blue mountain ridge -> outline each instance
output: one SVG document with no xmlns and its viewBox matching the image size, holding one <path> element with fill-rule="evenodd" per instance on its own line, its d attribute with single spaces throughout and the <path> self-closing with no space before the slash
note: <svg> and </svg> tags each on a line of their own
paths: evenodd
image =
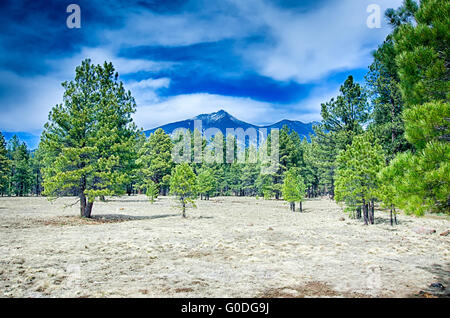
<svg viewBox="0 0 450 318">
<path fill-rule="evenodd" d="M 194 122 L 199 119 L 202 123 L 202 130 L 204 131 L 210 128 L 217 128 L 224 134 L 226 134 L 226 129 L 230 128 L 234 129 L 241 128 L 245 130 L 249 128 L 260 129 L 266 128 L 269 134 L 271 129 L 280 129 L 286 125 L 291 130 L 296 131 L 301 139 L 305 138 L 310 142 L 310 134 L 314 136 L 313 125 L 319 124 L 317 122 L 305 123 L 299 121 L 283 120 L 268 126 L 258 126 L 240 120 L 234 117 L 224 110 L 218 110 L 220 111 L 209 114 L 202 114 L 193 118 L 168 124 L 144 131 L 144 132 L 147 137 L 158 129 L 161 128 L 169 135 L 173 133 L 176 129 L 181 128 L 189 129 L 193 132 L 194 128 Z"/>
<path fill-rule="evenodd" d="M 271 125 L 265 126 L 258 126 L 239 120 L 223 110 L 209 114 L 202 114 L 190 119 L 167 124 L 156 128 L 144 131 L 147 137 L 161 127 L 167 134 L 171 134 L 178 128 L 185 128 L 194 131 L 194 120 L 202 120 L 202 130 L 204 131 L 210 128 L 217 128 L 224 134 L 226 134 L 226 129 L 230 128 L 234 129 L 241 128 L 245 130 L 249 128 L 253 128 L 257 130 L 262 128 L 266 128 L 268 133 L 274 128 L 281 129 L 285 124 L 291 130 L 296 131 L 302 139 L 305 138 L 310 142 L 310 134 L 314 135 L 313 125 L 319 124 L 317 122 L 305 123 L 299 121 L 283 120 Z M 21 142 L 25 142 L 30 150 L 36 149 L 39 142 L 40 136 L 25 132 L 10 132 L 2 131 L 6 141 L 10 140 L 14 134 L 18 136 Z"/>
</svg>

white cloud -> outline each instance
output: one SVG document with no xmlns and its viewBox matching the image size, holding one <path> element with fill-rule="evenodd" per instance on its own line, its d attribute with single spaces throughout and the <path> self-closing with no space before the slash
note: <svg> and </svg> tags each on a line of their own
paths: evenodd
<svg viewBox="0 0 450 318">
<path fill-rule="evenodd" d="M 154 79 L 150 78 L 145 80 L 139 81 L 131 81 L 127 83 L 128 88 L 132 89 L 136 88 L 139 89 L 143 89 L 147 88 L 154 89 L 165 88 L 169 87 L 170 83 L 170 78 L 162 78 Z"/>
<path fill-rule="evenodd" d="M 140 81 L 129 81 L 125 83 L 125 87 L 130 90 L 138 105 L 142 105 L 156 103 L 160 101 L 160 98 L 158 94 L 158 90 L 162 88 L 168 88 L 170 84 L 170 78 L 162 78 L 154 79 L 151 78 Z"/>
<path fill-rule="evenodd" d="M 9 92 L 2 100 L 2 113 L 0 117 L 0 131 L 24 131 L 37 133 L 41 131 L 48 118 L 48 114 L 52 107 L 62 102 L 63 92 L 62 81 L 73 80 L 76 66 L 80 65 L 83 59 L 90 58 L 94 64 L 101 64 L 105 61 L 112 62 L 116 70 L 121 75 L 142 71 L 155 71 L 168 68 L 173 64 L 137 59 L 130 59 L 118 57 L 109 48 L 83 48 L 81 52 L 69 58 L 46 61 L 53 71 L 47 75 L 28 77 L 23 77 L 11 72 L 0 71 L 0 87 Z M 170 86 L 170 78 L 161 78 L 159 79 L 147 79 L 139 82 L 135 81 L 125 82 L 125 87 L 131 90 L 138 103 L 150 103 L 159 101 L 157 89 Z"/>
<path fill-rule="evenodd" d="M 60 77 L 65 77 L 69 79 L 73 78 L 75 68 L 81 64 L 83 59 L 90 58 L 93 64 L 102 64 L 106 61 L 112 63 L 119 75 L 123 75 L 143 71 L 159 71 L 163 69 L 167 69 L 174 65 L 174 63 L 154 61 L 145 59 L 131 59 L 117 56 L 114 49 L 110 47 L 85 47 L 78 53 L 68 58 L 46 61 L 55 71 L 53 75 Z"/>
<path fill-rule="evenodd" d="M 54 106 L 62 101 L 63 89 L 59 80 L 47 76 L 22 77 L 16 74 L 10 72 L 2 71 L 0 74 L 0 87 L 4 87 L 9 91 L 14 93 L 2 98 L 3 105 L 0 118 L 0 130 L 13 132 L 24 131 L 34 133 L 39 133 L 42 129 L 44 124 L 47 120 L 50 109 Z"/>
<path fill-rule="evenodd" d="M 242 37 L 248 35 L 253 31 L 256 31 L 255 25 L 249 23 L 248 19 L 237 11 L 236 5 L 231 1 L 225 1 L 215 2 L 207 0 L 203 4 L 198 6 L 198 10 L 191 12 L 184 12 L 170 15 L 144 11 L 134 12 L 130 13 L 127 17 L 124 27 L 119 30 L 105 30 L 101 36 L 118 46 L 158 45 L 169 46 L 178 46 L 189 45 L 204 42 L 212 42 L 230 38 Z"/>
<path fill-rule="evenodd" d="M 248 10 L 249 16 L 253 17 L 254 23 L 260 23 L 266 26 L 273 42 L 266 44 L 250 45 L 244 49 L 242 53 L 247 62 L 253 65 L 260 74 L 282 81 L 294 80 L 300 83 L 304 83 L 321 79 L 334 71 L 341 71 L 365 67 L 370 63 L 371 51 L 375 49 L 372 43 L 381 43 L 389 32 L 389 27 L 385 24 L 383 29 L 369 29 L 366 23 L 368 14 L 366 10 L 368 5 L 374 3 L 379 4 L 382 9 L 381 12 L 390 7 L 395 7 L 401 4 L 401 0 L 365 0 L 359 1 L 351 0 L 329 1 L 327 5 L 312 11 L 300 13 L 281 9 L 259 0 L 254 0 L 251 7 L 247 1 L 242 7 L 243 11 Z"/>
<path fill-rule="evenodd" d="M 321 103 L 327 102 L 338 93 L 338 88 L 328 89 L 324 87 L 314 90 L 306 99 L 301 102 L 287 105 L 270 103 L 258 101 L 248 98 L 226 96 L 211 94 L 189 94 L 173 96 L 152 104 L 138 105 L 137 111 L 134 118 L 138 126 L 148 130 L 169 123 L 188 119 L 204 113 L 211 113 L 223 109 L 239 119 L 253 124 L 260 125 L 272 124 L 284 119 L 295 120 L 299 120 L 305 122 L 317 121 L 321 120 Z"/>
<path fill-rule="evenodd" d="M 247 64 L 260 74 L 281 81 L 293 80 L 302 83 L 318 80 L 333 72 L 365 67 L 370 63 L 371 51 L 375 49 L 374 43 L 381 43 L 390 31 L 389 26 L 384 22 L 381 29 L 369 29 L 366 23 L 368 16 L 367 7 L 372 4 L 380 5 L 382 14 L 388 7 L 398 7 L 403 0 L 349 0 L 329 1 L 320 7 L 306 11 L 281 8 L 266 0 L 226 0 L 218 4 L 207 1 L 199 2 L 198 11 L 171 15 L 159 14 L 152 12 L 134 12 L 128 15 L 124 28 L 120 30 L 104 31 L 103 37 L 109 39 L 114 47 L 148 45 L 179 46 L 230 39 L 243 39 L 250 36 L 263 35 L 269 39 L 263 43 L 249 43 L 236 49 Z"/>
</svg>

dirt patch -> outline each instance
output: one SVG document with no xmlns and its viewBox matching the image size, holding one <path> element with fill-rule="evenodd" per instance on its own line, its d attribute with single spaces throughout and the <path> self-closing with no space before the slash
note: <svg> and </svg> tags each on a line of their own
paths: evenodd
<svg viewBox="0 0 450 318">
<path fill-rule="evenodd" d="M 210 252 L 191 252 L 193 253 L 189 253 L 184 256 L 184 257 L 189 258 L 200 258 L 210 256 L 213 254 Z"/>
<path fill-rule="evenodd" d="M 369 298 L 369 296 L 364 294 L 346 292 L 340 293 L 333 289 L 327 284 L 322 282 L 315 281 L 313 282 L 309 282 L 302 286 L 286 287 L 273 289 L 269 289 L 257 297 L 262 298 L 319 298 L 317 297 L 326 298 L 342 297 L 347 298 Z"/>
<path fill-rule="evenodd" d="M 195 290 L 191 288 L 178 288 L 174 290 L 176 291 L 174 292 L 179 293 L 185 293 L 192 292 Z"/>
<path fill-rule="evenodd" d="M 52 217 L 44 219 L 40 218 L 35 218 L 25 219 L 21 221 L 17 221 L 5 222 L 5 224 L 0 225 L 0 227 L 4 228 L 25 229 L 29 228 L 45 226 L 58 227 L 73 226 L 96 225 L 115 223 L 120 223 L 130 221 L 135 221 L 147 219 L 152 218 L 160 218 L 170 216 L 179 216 L 176 214 L 170 214 L 172 215 L 151 216 L 153 217 L 143 216 L 117 215 L 101 215 L 99 216 L 95 215 L 90 218 L 84 218 L 77 216 L 64 216 Z"/>
</svg>

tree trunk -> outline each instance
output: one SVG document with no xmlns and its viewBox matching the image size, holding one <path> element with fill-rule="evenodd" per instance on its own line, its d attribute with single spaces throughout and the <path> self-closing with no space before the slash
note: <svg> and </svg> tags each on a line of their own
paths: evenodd
<svg viewBox="0 0 450 318">
<path fill-rule="evenodd" d="M 93 205 L 93 202 L 89 202 L 83 192 L 81 195 L 80 193 L 80 216 L 84 218 L 91 218 L 91 214 Z"/>
<path fill-rule="evenodd" d="M 85 218 L 91 218 L 92 209 L 94 202 L 87 202 L 85 213 Z"/>
<path fill-rule="evenodd" d="M 391 205 L 390 214 L 390 223 L 392 227 L 393 225 L 393 209 Z"/>
<path fill-rule="evenodd" d="M 370 221 L 373 226 L 374 223 L 374 201 L 372 200 L 370 204 Z"/>
<path fill-rule="evenodd" d="M 303 211 L 302 206 L 302 201 L 300 201 L 299 204 L 300 212 L 302 212 Z"/>
<path fill-rule="evenodd" d="M 394 220 L 396 225 L 398 225 L 397 216 L 396 218 L 397 212 L 396 214 L 395 206 L 393 210 L 394 212 Z"/>
<path fill-rule="evenodd" d="M 396 135 L 394 127 L 395 107 L 395 102 L 391 95 L 391 106 L 392 104 L 391 113 L 391 135 L 392 151 L 392 155 L 393 157 L 396 152 L 396 150 L 394 145 L 396 137 Z"/>
<path fill-rule="evenodd" d="M 368 225 L 368 203 L 367 205 L 364 199 L 363 201 L 363 209 L 364 221 L 365 225 Z"/>
<path fill-rule="evenodd" d="M 186 210 L 185 202 L 186 201 L 182 200 L 182 214 L 183 218 L 186 218 L 185 210 Z"/>
<path fill-rule="evenodd" d="M 85 213 L 86 205 L 86 197 L 83 192 L 80 192 L 79 196 L 80 200 L 80 217 L 84 217 Z"/>
<path fill-rule="evenodd" d="M 361 207 L 360 205 L 357 209 L 357 219 L 361 219 L 362 215 L 361 214 Z"/>
</svg>

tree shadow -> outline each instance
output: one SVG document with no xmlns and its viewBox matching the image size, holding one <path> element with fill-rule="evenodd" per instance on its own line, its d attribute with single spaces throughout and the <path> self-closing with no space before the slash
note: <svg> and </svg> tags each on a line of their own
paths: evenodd
<svg viewBox="0 0 450 318">
<path fill-rule="evenodd" d="M 415 296 L 423 297 L 427 297 L 427 295 L 431 295 L 435 297 L 446 298 L 450 298 L 450 288 L 449 284 L 450 280 L 450 263 L 443 265 L 438 264 L 434 264 L 429 267 L 423 267 L 419 266 L 418 268 L 422 269 L 431 273 L 434 275 L 434 280 L 427 286 Z"/>
<path fill-rule="evenodd" d="M 375 224 L 378 224 L 391 225 L 389 216 L 388 218 L 385 217 L 375 216 Z M 406 219 L 402 219 L 397 216 L 397 220 L 398 224 L 395 224 L 395 220 L 393 227 L 402 225 L 403 224 L 413 223 L 412 222 L 412 221 Z"/>
<path fill-rule="evenodd" d="M 290 211 L 291 213 L 302 214 L 306 214 L 314 212 L 312 211 L 314 210 L 308 209 L 304 209 L 301 211 L 300 212 L 298 208 L 297 207 L 295 212 Z"/>
<path fill-rule="evenodd" d="M 164 214 L 160 215 L 142 216 L 138 216 L 119 214 L 106 214 L 102 215 L 96 215 L 92 216 L 92 219 L 100 221 L 115 221 L 119 222 L 126 221 L 147 220 L 157 219 L 171 217 L 180 216 L 180 214 Z"/>
<path fill-rule="evenodd" d="M 111 198 L 109 198 L 104 201 L 97 201 L 101 203 L 116 202 L 121 202 L 138 203 L 146 202 L 150 203 L 149 199 L 144 199 L 130 198 L 126 199 L 122 198 L 115 198 L 117 199 Z"/>
<path fill-rule="evenodd" d="M 192 219 L 212 219 L 215 217 L 211 216 L 200 216 L 196 217 L 192 217 Z"/>
</svg>

